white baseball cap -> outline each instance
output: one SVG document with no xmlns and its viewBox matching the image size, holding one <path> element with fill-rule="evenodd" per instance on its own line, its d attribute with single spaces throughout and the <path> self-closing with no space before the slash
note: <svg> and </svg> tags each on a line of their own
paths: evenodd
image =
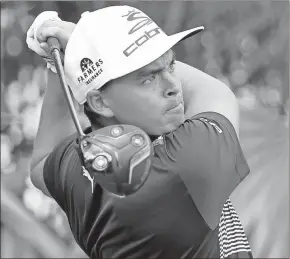
<svg viewBox="0 0 290 259">
<path fill-rule="evenodd" d="M 161 56 L 179 42 L 203 30 L 203 26 L 198 27 L 169 36 L 165 34 L 159 26 L 149 17 L 137 8 L 129 6 L 111 6 L 91 12 L 87 12 L 83 13 L 72 34 L 69 40 L 65 51 L 64 68 L 67 82 L 76 100 L 81 104 L 85 103 L 87 93 L 93 89 L 98 89 L 111 80 L 118 78 L 137 70 L 149 64 Z"/>
</svg>

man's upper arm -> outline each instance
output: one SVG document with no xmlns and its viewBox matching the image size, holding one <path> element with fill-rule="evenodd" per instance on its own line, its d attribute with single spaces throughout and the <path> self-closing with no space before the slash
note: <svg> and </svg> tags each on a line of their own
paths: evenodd
<svg viewBox="0 0 290 259">
<path fill-rule="evenodd" d="M 175 72 L 177 76 L 181 80 L 185 105 L 185 112 L 186 118 L 190 118 L 193 116 L 202 112 L 215 112 L 223 115 L 231 122 L 239 136 L 239 106 L 236 98 L 234 94 L 229 87 L 219 80 L 193 67 L 181 62 L 176 62 L 176 67 Z"/>
<path fill-rule="evenodd" d="M 63 168 L 61 167 L 65 158 L 69 160 L 72 155 L 72 150 L 74 149 L 72 146 L 73 141 L 76 139 L 76 134 L 75 134 L 67 138 L 54 148 L 52 152 L 47 155 L 32 169 L 31 176 L 31 180 L 33 184 L 45 194 L 55 199 L 59 203 L 62 208 L 64 204 L 64 184 L 65 180 L 62 174 Z"/>
<path fill-rule="evenodd" d="M 213 229 L 218 225 L 223 204 L 237 186 L 246 176 L 249 172 L 249 168 L 245 159 L 234 129 L 229 120 L 222 115 L 212 112 L 201 113 L 183 123 L 178 129 L 164 136 L 164 145 L 156 146 L 155 149 L 156 155 L 162 158 L 162 166 L 179 175 L 183 181 L 192 199 L 200 213 L 210 228 Z"/>
</svg>

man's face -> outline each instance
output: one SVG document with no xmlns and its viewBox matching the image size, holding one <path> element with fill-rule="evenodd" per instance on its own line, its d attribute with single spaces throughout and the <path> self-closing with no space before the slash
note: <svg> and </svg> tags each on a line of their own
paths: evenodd
<svg viewBox="0 0 290 259">
<path fill-rule="evenodd" d="M 184 108 L 181 82 L 176 76 L 174 70 L 174 65 L 175 59 L 173 51 L 170 50 L 158 59 L 146 66 L 130 74 L 116 80 L 112 84 L 106 91 L 105 98 L 117 121 L 122 124 L 129 124 L 137 126 L 143 129 L 150 135 L 160 135 L 171 131 L 177 128 L 185 120 L 184 112 Z"/>
</svg>

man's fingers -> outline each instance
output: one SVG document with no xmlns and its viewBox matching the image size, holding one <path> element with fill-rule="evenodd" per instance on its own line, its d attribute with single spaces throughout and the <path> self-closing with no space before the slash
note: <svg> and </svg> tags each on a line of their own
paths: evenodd
<svg viewBox="0 0 290 259">
<path fill-rule="evenodd" d="M 29 48 L 30 49 L 35 52 L 39 55 L 41 56 L 45 56 L 47 55 L 45 51 L 42 49 L 37 41 L 35 41 L 33 37 L 27 37 L 26 40 L 26 42 Z"/>
<path fill-rule="evenodd" d="M 38 30 L 36 34 L 36 38 L 40 43 L 45 42 L 46 42 L 48 37 L 54 37 L 58 38 L 60 28 L 56 27 L 48 26 L 50 27 L 44 26 L 42 28 Z"/>
<path fill-rule="evenodd" d="M 49 47 L 47 43 L 48 42 L 43 42 L 41 43 L 40 44 L 41 48 L 47 53 L 48 53 L 49 57 L 51 54 L 50 52 L 49 54 L 50 50 Z M 64 58 L 64 54 L 62 50 L 62 48 L 60 52 L 61 57 L 62 61 Z"/>
<path fill-rule="evenodd" d="M 27 37 L 33 38 L 34 36 L 34 29 L 32 25 L 27 32 Z"/>
<path fill-rule="evenodd" d="M 40 42 L 40 47 L 49 55 L 50 55 L 49 50 L 49 48 L 47 42 L 42 42 L 41 44 Z"/>
<path fill-rule="evenodd" d="M 45 42 L 41 43 L 40 42 L 40 46 L 47 54 L 46 58 L 51 60 L 53 63 L 53 57 L 52 59 L 51 54 L 47 43 Z M 62 50 L 60 52 L 60 56 L 63 64 L 64 61 L 64 54 Z"/>
</svg>

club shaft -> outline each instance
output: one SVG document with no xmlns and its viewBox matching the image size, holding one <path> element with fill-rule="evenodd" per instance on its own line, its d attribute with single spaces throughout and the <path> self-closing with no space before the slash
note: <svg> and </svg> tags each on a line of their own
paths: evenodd
<svg viewBox="0 0 290 259">
<path fill-rule="evenodd" d="M 71 115 L 79 136 L 85 136 L 85 135 L 80 124 L 75 108 L 71 95 L 70 91 L 66 82 L 63 68 L 59 50 L 56 48 L 54 48 L 51 53 L 54 59 L 55 65 L 60 81 L 62 87 L 66 98 L 68 103 L 69 108 Z"/>
</svg>

